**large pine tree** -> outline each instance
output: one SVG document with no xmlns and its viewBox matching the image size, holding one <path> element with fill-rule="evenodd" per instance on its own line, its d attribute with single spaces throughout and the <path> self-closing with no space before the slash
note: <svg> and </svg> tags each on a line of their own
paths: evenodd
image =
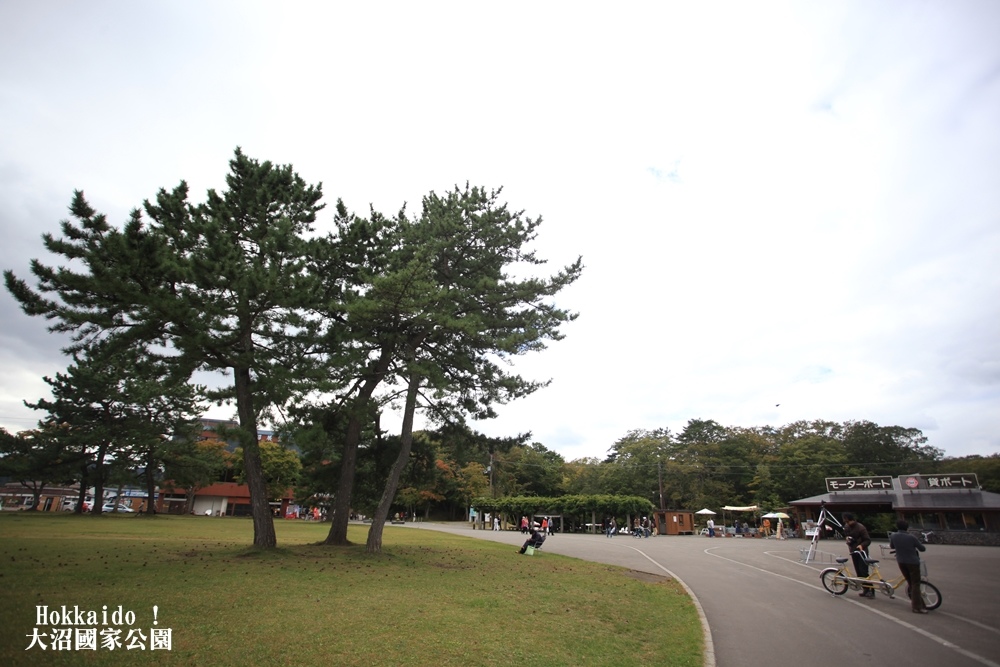
<svg viewBox="0 0 1000 667">
<path fill-rule="evenodd" d="M 82 273 L 32 262 L 32 271 L 38 280 L 37 292 L 7 271 L 5 284 L 27 313 L 55 320 L 51 330 L 73 332 L 77 345 L 112 334 L 120 342 L 168 346 L 164 358 L 187 368 L 228 372 L 233 384 L 217 394 L 217 398 L 235 398 L 254 523 L 254 546 L 274 548 L 276 539 L 257 443 L 257 423 L 262 413 L 310 386 L 309 350 L 322 323 L 309 315 L 319 279 L 306 268 L 313 248 L 307 236 L 320 208 L 321 187 L 307 185 L 290 167 L 255 161 L 236 149 L 222 194 L 210 189 L 205 204 L 190 204 L 185 182 L 171 191 L 161 190 L 155 201 L 144 203 L 149 224 L 137 210 L 121 231 L 112 227 L 88 205 L 79 191 L 70 210 L 78 223 L 63 222 L 64 238 L 44 237 L 46 248 L 68 260 L 79 260 L 87 268 Z"/>
<path fill-rule="evenodd" d="M 499 201 L 499 192 L 468 186 L 439 195 L 432 193 L 425 197 L 420 218 L 401 224 L 393 271 L 376 281 L 370 294 L 382 299 L 380 335 L 395 344 L 394 372 L 406 385 L 400 453 L 388 477 L 369 532 L 367 550 L 372 553 L 381 550 L 382 529 L 412 446 L 414 416 L 419 400 L 441 420 L 495 417 L 494 406 L 529 394 L 548 383 L 528 380 L 507 369 L 506 362 L 514 356 L 544 349 L 547 341 L 561 339 L 560 326 L 577 316 L 552 304 L 552 298 L 578 278 L 583 268 L 580 259 L 550 277 L 515 277 L 543 263 L 529 247 L 541 221 L 510 210 Z"/>
</svg>

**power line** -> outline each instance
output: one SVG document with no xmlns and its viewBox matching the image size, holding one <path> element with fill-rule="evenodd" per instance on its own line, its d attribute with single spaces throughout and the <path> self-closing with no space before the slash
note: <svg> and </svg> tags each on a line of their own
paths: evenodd
<svg viewBox="0 0 1000 667">
<path fill-rule="evenodd" d="M 727 470 L 737 469 L 756 470 L 762 467 L 779 470 L 809 468 L 823 468 L 876 467 L 910 465 L 916 465 L 933 462 L 929 460 L 905 460 L 903 461 L 854 462 L 847 462 L 788 464 L 772 463 L 768 462 L 752 464 L 718 464 L 678 463 L 674 461 L 667 461 L 663 463 L 673 463 L 675 469 L 704 471 Z M 656 469 L 660 463 L 641 464 L 635 463 L 605 462 L 578 464 L 585 467 L 596 466 L 614 466 L 627 469 Z M 493 464 L 499 466 L 548 468 L 558 464 L 549 465 L 515 461 L 507 461 L 497 458 Z M 564 462 L 560 465 L 567 465 L 574 462 Z"/>
</svg>

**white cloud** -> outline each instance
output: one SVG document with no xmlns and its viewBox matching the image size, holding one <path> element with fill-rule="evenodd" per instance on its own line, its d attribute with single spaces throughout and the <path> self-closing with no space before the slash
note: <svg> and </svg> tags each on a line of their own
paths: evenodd
<svg viewBox="0 0 1000 667">
<path fill-rule="evenodd" d="M 358 5 L 245 3 L 130 5 L 115 3 L 10 3 L 0 6 L 0 213 L 5 241 L 0 263 L 26 277 L 27 257 L 42 256 L 37 234 L 56 228 L 76 187 L 115 222 L 160 189 L 186 178 L 196 201 L 222 182 L 228 158 L 237 144 L 254 157 L 292 164 L 309 181 L 323 181 L 328 205 L 340 196 L 354 210 L 416 208 L 423 193 L 465 182 L 503 188 L 510 205 L 544 217 L 538 244 L 553 270 L 583 254 L 586 274 L 558 300 L 581 315 L 546 352 L 517 362 L 525 373 L 554 383 L 480 428 L 500 436 L 525 431 L 566 456 L 603 455 L 614 440 L 633 428 L 681 427 L 692 417 L 746 426 L 806 419 L 865 419 L 926 429 L 931 443 L 955 454 L 1000 452 L 997 278 L 1000 116 L 1000 9 L 992 2 L 692 6 L 646 2 L 608 10 L 589 6 Z M 24 414 L 9 397 L 38 398 L 26 378 L 65 365 L 5 294 L 0 299 L 8 328 L 4 346 L 37 350 L 38 359 L 27 364 L 15 353 L 0 355 L 4 380 L 0 424 L 23 429 Z"/>
</svg>

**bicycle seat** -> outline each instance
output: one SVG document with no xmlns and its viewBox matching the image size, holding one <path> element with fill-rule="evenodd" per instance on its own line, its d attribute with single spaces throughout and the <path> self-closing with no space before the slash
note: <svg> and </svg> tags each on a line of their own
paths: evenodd
<svg viewBox="0 0 1000 667">
<path fill-rule="evenodd" d="M 875 564 L 879 563 L 879 560 L 868 558 L 864 559 L 867 564 Z"/>
<path fill-rule="evenodd" d="M 837 557 L 836 562 L 842 564 L 848 562 L 849 559 L 847 558 L 838 558 Z"/>
</svg>

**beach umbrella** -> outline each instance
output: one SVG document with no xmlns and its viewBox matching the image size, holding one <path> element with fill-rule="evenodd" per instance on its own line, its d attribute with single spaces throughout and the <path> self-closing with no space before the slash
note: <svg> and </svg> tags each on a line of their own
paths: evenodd
<svg viewBox="0 0 1000 667">
<path fill-rule="evenodd" d="M 705 508 L 695 512 L 695 514 L 702 515 L 714 515 L 717 514 L 713 511 L 709 509 Z"/>
<path fill-rule="evenodd" d="M 785 539 L 783 532 L 784 532 L 784 527 L 781 520 L 790 518 L 788 514 L 783 512 L 772 512 L 762 515 L 762 518 L 773 519 L 778 519 L 777 525 L 775 528 L 775 536 L 779 539 Z"/>
</svg>

